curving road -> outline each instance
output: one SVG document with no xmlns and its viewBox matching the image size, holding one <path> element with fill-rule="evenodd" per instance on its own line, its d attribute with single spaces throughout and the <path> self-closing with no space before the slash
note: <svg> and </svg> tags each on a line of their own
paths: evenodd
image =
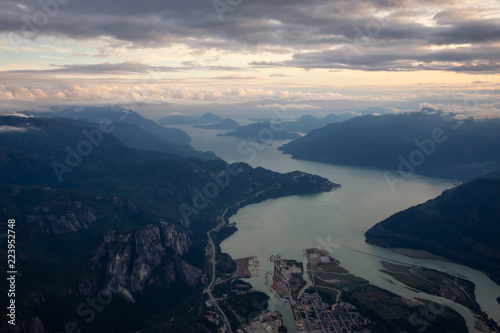
<svg viewBox="0 0 500 333">
<path fill-rule="evenodd" d="M 211 232 L 215 230 L 218 231 L 221 226 L 225 225 L 224 215 L 228 212 L 226 211 L 230 208 L 226 208 L 220 218 L 221 220 L 219 224 L 213 229 L 207 232 L 207 236 L 209 240 L 209 244 L 206 246 L 211 248 L 210 252 L 211 256 L 210 260 L 212 265 L 212 277 L 210 282 L 205 291 L 208 295 L 210 300 L 221 314 L 223 319 L 225 323 L 226 329 L 227 332 L 232 333 L 231 326 L 228 319 L 226 315 L 222 309 L 219 305 L 217 301 L 213 296 L 212 292 L 216 277 L 216 248 L 214 243 L 211 237 Z"/>
<path fill-rule="evenodd" d="M 212 293 L 216 278 L 216 248 L 210 233 L 214 231 L 219 231 L 221 227 L 222 227 L 228 223 L 225 219 L 225 216 L 228 210 L 232 208 L 237 207 L 244 202 L 255 198 L 262 194 L 271 190 L 281 188 L 281 183 L 276 183 L 276 184 L 265 190 L 260 191 L 251 198 L 243 199 L 229 207 L 225 208 L 223 212 L 220 217 L 220 221 L 218 225 L 209 231 L 207 233 L 208 241 L 207 249 L 212 249 L 205 251 L 211 255 L 210 261 L 212 266 L 212 276 L 209 284 L 204 292 L 208 295 L 210 300 L 221 314 L 225 324 L 227 332 L 232 333 L 231 326 L 228 319 L 226 315 L 214 297 Z"/>
</svg>

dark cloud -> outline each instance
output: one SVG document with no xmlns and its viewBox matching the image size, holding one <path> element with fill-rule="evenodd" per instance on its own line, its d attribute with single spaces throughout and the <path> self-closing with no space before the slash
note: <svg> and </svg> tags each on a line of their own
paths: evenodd
<svg viewBox="0 0 500 333">
<path fill-rule="evenodd" d="M 105 63 L 97 64 L 75 65 L 51 65 L 58 68 L 47 71 L 50 72 L 80 73 L 105 74 L 111 74 L 109 73 L 118 74 L 143 73 L 152 72 L 167 72 L 178 71 L 178 68 L 171 67 L 157 66 L 155 67 L 135 62 L 125 62 L 121 63 Z"/>
<path fill-rule="evenodd" d="M 54 69 L 40 70 L 22 70 L 0 71 L 0 75 L 5 74 L 31 75 L 56 74 L 100 74 L 107 75 L 109 74 L 120 75 L 139 74 L 150 73 L 154 75 L 154 73 L 171 72 L 175 72 L 204 69 L 202 70 L 225 71 L 236 71 L 241 69 L 237 67 L 225 66 L 205 66 L 190 62 L 185 62 L 179 67 L 152 66 L 136 62 L 129 62 L 115 63 L 83 64 L 62 65 L 50 64 Z"/>
<path fill-rule="evenodd" d="M 293 60 L 278 63 L 255 63 L 254 65 L 342 69 L 349 68 L 365 70 L 413 70 L 426 68 L 476 72 L 494 70 L 497 65 L 499 48 L 491 46 L 500 40 L 500 23 L 498 19 L 485 16 L 470 2 L 458 0 L 435 1 L 431 0 L 416 1 L 404 0 L 344 0 L 336 1 L 314 0 L 305 1 L 293 0 L 243 0 L 239 6 L 231 7 L 226 0 L 151 0 L 147 1 L 117 0 L 100 1 L 94 0 L 70 1 L 66 4 L 58 4 L 68 0 L 44 0 L 22 3 L 12 0 L 3 0 L 0 4 L 0 31 L 17 34 L 29 38 L 45 35 L 77 39 L 90 39 L 105 36 L 127 43 L 128 47 L 156 47 L 182 43 L 199 52 L 215 48 L 228 51 L 294 53 Z M 424 48 L 430 45 L 447 46 L 457 44 L 469 44 L 471 46 L 445 50 Z M 140 65 L 123 64 L 125 70 L 140 72 L 148 69 Z M 101 66 L 103 70 L 121 72 L 120 66 Z M 233 70 L 229 68 L 204 66 L 198 68 L 221 70 Z M 213 3 L 226 4 L 217 10 Z M 59 70 L 79 70 L 74 67 Z M 382 19 L 381 12 L 389 13 Z M 87 66 L 82 71 L 93 70 Z M 338 51 L 332 51 L 331 47 L 337 47 Z M 427 20 L 434 24 L 423 24 Z"/>
<path fill-rule="evenodd" d="M 482 73 L 486 72 L 497 73 L 500 66 L 500 51 L 497 47 L 491 46 L 476 47 L 474 48 L 466 47 L 451 49 L 431 51 L 423 47 L 409 45 L 404 49 L 393 51 L 386 45 L 382 44 L 381 46 L 368 46 L 364 48 L 348 47 L 332 50 L 317 52 L 309 52 L 294 55 L 292 60 L 280 62 L 252 62 L 251 65 L 257 67 L 294 67 L 310 69 L 315 68 L 338 69 L 353 69 L 369 71 L 404 71 L 427 70 L 442 70 L 460 72 Z"/>
</svg>

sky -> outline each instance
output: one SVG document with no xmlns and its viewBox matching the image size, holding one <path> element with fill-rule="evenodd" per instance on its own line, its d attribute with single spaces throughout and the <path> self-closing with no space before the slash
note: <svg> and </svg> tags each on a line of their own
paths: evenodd
<svg viewBox="0 0 500 333">
<path fill-rule="evenodd" d="M 1 0 L 0 8 L 0 110 L 13 110 L 67 104 L 119 104 L 135 109 L 151 109 L 162 115 L 219 110 L 228 112 L 268 110 L 278 108 L 316 114 L 358 111 L 368 107 L 381 107 L 395 111 L 430 106 L 442 109 L 463 110 L 486 115 L 500 113 L 500 1 L 428 0 L 306 0 L 145 0 L 84 0 Z"/>
</svg>

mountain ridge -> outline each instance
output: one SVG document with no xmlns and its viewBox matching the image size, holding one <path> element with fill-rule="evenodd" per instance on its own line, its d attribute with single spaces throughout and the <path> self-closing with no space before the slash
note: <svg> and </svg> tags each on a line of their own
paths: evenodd
<svg viewBox="0 0 500 333">
<path fill-rule="evenodd" d="M 207 239 L 206 232 L 219 223 L 219 215 L 227 208 L 240 202 L 242 206 L 258 200 L 294 194 L 330 191 L 335 185 L 323 178 L 299 173 L 280 174 L 261 168 L 255 169 L 244 163 L 230 165 L 221 160 L 202 161 L 195 158 L 184 159 L 170 154 L 128 148 L 115 137 L 105 131 L 98 136 L 96 127 L 82 121 L 69 122 L 60 118 L 7 117 L 0 117 L 0 213 L 2 220 L 15 219 L 19 262 L 16 266 L 24 284 L 17 294 L 18 332 L 62 331 L 68 320 L 76 323 L 79 328 L 95 332 L 136 332 L 147 326 L 166 326 L 155 321 L 156 315 L 168 315 L 184 302 L 197 305 L 204 304 L 200 296 L 209 273 L 205 264 Z M 87 323 L 76 310 L 84 300 L 97 295 L 113 300 L 99 316 L 99 320 Z M 61 181 L 52 166 L 55 162 L 72 170 L 62 174 Z M 0 249 L 1 261 L 7 258 L 3 245 Z M 191 208 L 187 214 L 181 209 L 185 205 Z M 0 293 L 1 302 L 6 299 L 6 293 Z M 257 199 L 245 202 L 262 192 Z M 6 320 L 2 316 L 0 326 Z"/>
<path fill-rule="evenodd" d="M 235 121 L 231 119 L 225 119 L 217 123 L 204 125 L 198 124 L 200 125 L 192 125 L 193 128 L 210 129 L 232 130 L 236 129 L 241 126 Z"/>
<path fill-rule="evenodd" d="M 223 134 L 219 134 L 218 136 L 232 136 L 241 138 L 245 138 L 253 137 L 260 143 L 270 143 L 273 139 L 280 140 L 289 140 L 296 139 L 301 137 L 299 134 L 286 131 L 286 126 L 282 126 L 281 124 L 275 124 L 268 122 L 260 122 L 242 126 L 241 126 L 234 130 Z"/>
<path fill-rule="evenodd" d="M 371 244 L 384 247 L 394 248 L 398 247 L 424 250 L 454 261 L 483 271 L 489 274 L 496 282 L 500 282 L 500 185 L 499 170 L 446 191 L 436 198 L 397 213 L 373 226 L 365 233 L 366 241 Z"/>
<path fill-rule="evenodd" d="M 145 118 L 138 113 L 120 106 L 104 106 L 100 107 L 88 106 L 76 106 L 72 107 L 66 106 L 56 106 L 51 108 L 49 112 L 45 112 L 23 111 L 18 113 L 38 117 L 59 117 L 85 121 L 93 123 L 99 123 L 105 118 L 109 119 L 114 123 L 122 123 L 133 124 L 164 140 L 177 144 L 190 144 L 191 138 L 183 130 L 172 128 L 167 128 L 150 119 Z"/>
<path fill-rule="evenodd" d="M 208 112 L 200 116 L 196 116 L 176 115 L 168 116 L 161 118 L 157 121 L 159 124 L 166 125 L 187 125 L 202 124 L 206 124 L 220 122 L 225 119 L 211 112 Z"/>
<path fill-rule="evenodd" d="M 334 164 L 366 166 L 389 170 L 397 170 L 402 178 L 407 174 L 415 173 L 433 177 L 464 180 L 473 179 L 500 167 L 500 119 L 477 120 L 471 119 L 460 120 L 435 112 L 414 112 L 403 114 L 390 114 L 378 116 L 371 115 L 356 117 L 340 123 L 334 123 L 312 131 L 305 136 L 284 145 L 280 149 L 294 158 Z"/>
</svg>

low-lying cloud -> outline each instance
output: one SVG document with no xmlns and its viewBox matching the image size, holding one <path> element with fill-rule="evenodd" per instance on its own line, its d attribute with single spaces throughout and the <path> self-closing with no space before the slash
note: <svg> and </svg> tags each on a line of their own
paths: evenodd
<svg viewBox="0 0 500 333">
<path fill-rule="evenodd" d="M 10 133 L 17 132 L 17 133 L 22 132 L 26 132 L 32 130 L 33 130 L 33 128 L 19 127 L 3 125 L 1 125 L 0 128 L 0 134 L 6 133 Z"/>
<path fill-rule="evenodd" d="M 262 104 L 255 106 L 259 109 L 273 110 L 292 111 L 297 111 L 318 110 L 325 110 L 321 107 L 307 104 L 280 104 L 275 103 L 271 104 L 260 105 Z"/>
<path fill-rule="evenodd" d="M 500 103 L 471 103 L 471 105 L 447 104 L 439 104 L 421 103 L 420 106 L 422 108 L 434 110 L 443 112 L 455 118 L 460 119 L 465 119 L 471 117 L 475 119 L 483 119 L 500 118 Z"/>
</svg>

